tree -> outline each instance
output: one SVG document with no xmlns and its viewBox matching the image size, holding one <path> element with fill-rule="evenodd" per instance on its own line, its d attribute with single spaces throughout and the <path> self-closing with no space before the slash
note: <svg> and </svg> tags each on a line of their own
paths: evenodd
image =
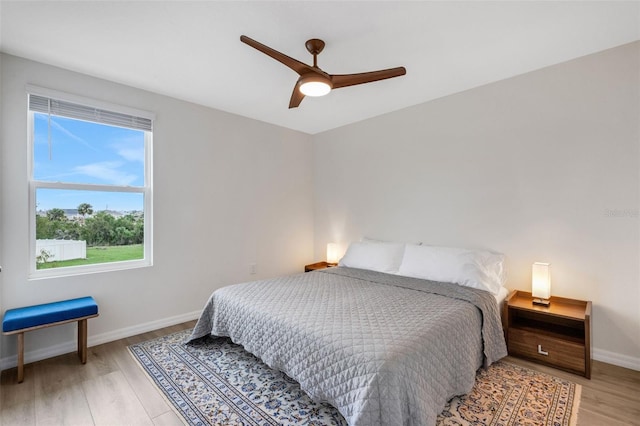
<svg viewBox="0 0 640 426">
<path fill-rule="evenodd" d="M 36 215 L 36 239 L 52 239 L 53 232 L 51 229 L 51 221 L 46 216 Z"/>
<path fill-rule="evenodd" d="M 53 237 L 54 239 L 75 240 L 79 239 L 80 233 L 80 225 L 75 221 L 65 221 L 63 222 L 55 222 L 52 228 L 54 232 Z"/>
<path fill-rule="evenodd" d="M 84 223 L 85 216 L 93 214 L 93 210 L 91 205 L 87 203 L 81 203 L 77 208 L 78 212 L 82 217 L 82 222 Z"/>
<path fill-rule="evenodd" d="M 128 245 L 133 243 L 134 236 L 135 236 L 133 231 L 122 226 L 117 226 L 113 232 L 112 237 L 112 243 L 115 245 Z"/>
<path fill-rule="evenodd" d="M 110 245 L 111 243 L 114 227 L 115 218 L 107 212 L 101 211 L 96 214 L 91 218 L 87 219 L 85 226 L 83 226 L 81 232 L 83 239 L 87 241 L 87 244 L 91 246 L 98 245 Z"/>
<path fill-rule="evenodd" d="M 66 216 L 64 210 L 63 210 L 59 208 L 53 208 L 47 211 L 47 218 L 51 221 L 56 221 L 61 222 L 65 220 L 66 220 Z"/>
<path fill-rule="evenodd" d="M 94 214 L 90 213 L 92 209 L 90 204 L 87 211 L 81 204 L 77 210 L 93 215 L 82 222 L 78 220 L 67 220 L 63 210 L 58 208 L 49 210 L 46 215 L 36 215 L 36 239 L 50 239 L 85 240 L 88 246 L 111 245 L 127 245 L 144 243 L 144 217 L 142 213 L 131 213 L 117 218 L 105 211 L 101 211 Z"/>
</svg>

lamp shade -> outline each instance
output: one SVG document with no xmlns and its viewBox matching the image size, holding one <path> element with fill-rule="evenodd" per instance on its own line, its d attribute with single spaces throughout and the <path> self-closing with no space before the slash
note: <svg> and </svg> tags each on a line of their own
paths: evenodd
<svg viewBox="0 0 640 426">
<path fill-rule="evenodd" d="M 545 300 L 550 298 L 550 289 L 551 285 L 550 274 L 550 263 L 543 263 L 537 262 L 532 265 L 532 297 Z"/>
<path fill-rule="evenodd" d="M 323 96 L 327 94 L 331 91 L 332 87 L 331 81 L 319 75 L 312 74 L 308 75 L 302 76 L 299 81 L 299 89 L 305 96 L 309 96 L 316 97 Z"/>
<path fill-rule="evenodd" d="M 337 264 L 339 260 L 338 247 L 339 246 L 335 243 L 328 243 L 327 246 L 327 260 L 326 260 L 328 264 Z"/>
</svg>

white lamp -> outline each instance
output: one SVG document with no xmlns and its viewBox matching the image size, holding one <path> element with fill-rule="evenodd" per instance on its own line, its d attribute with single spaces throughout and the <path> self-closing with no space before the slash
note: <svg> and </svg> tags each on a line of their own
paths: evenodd
<svg viewBox="0 0 640 426">
<path fill-rule="evenodd" d="M 335 265 L 339 262 L 338 245 L 335 243 L 328 243 L 327 246 L 327 264 L 334 265 Z"/>
<path fill-rule="evenodd" d="M 299 81 L 300 86 L 299 87 L 300 92 L 307 96 L 317 97 L 326 95 L 331 91 L 332 87 L 331 81 L 319 75 L 313 74 L 303 76 Z"/>
<path fill-rule="evenodd" d="M 532 288 L 533 304 L 548 306 L 550 305 L 550 286 L 551 288 L 550 279 L 550 263 L 543 263 L 537 262 L 532 265 Z"/>
</svg>

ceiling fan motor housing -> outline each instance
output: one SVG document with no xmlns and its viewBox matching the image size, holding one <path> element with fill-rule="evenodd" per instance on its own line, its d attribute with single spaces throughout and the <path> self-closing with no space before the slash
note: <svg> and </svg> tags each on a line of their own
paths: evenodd
<svg viewBox="0 0 640 426">
<path fill-rule="evenodd" d="M 317 55 L 322 52 L 325 46 L 325 42 L 323 40 L 317 39 L 311 39 L 306 41 L 305 46 L 308 51 L 313 55 Z"/>
</svg>

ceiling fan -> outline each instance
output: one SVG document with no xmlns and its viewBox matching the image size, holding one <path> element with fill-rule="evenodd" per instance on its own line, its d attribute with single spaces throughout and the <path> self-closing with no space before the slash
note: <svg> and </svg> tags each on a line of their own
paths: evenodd
<svg viewBox="0 0 640 426">
<path fill-rule="evenodd" d="M 308 65 L 275 50 L 242 34 L 240 40 L 244 43 L 262 52 L 297 72 L 300 76 L 295 85 L 288 108 L 297 108 L 305 96 L 322 96 L 334 89 L 376 81 L 404 75 L 406 71 L 405 67 L 400 67 L 376 71 L 353 74 L 333 75 L 327 73 L 317 66 L 317 55 L 321 53 L 325 45 L 324 41 L 317 39 L 310 39 L 305 44 L 306 48 L 313 56 L 313 66 Z"/>
</svg>

